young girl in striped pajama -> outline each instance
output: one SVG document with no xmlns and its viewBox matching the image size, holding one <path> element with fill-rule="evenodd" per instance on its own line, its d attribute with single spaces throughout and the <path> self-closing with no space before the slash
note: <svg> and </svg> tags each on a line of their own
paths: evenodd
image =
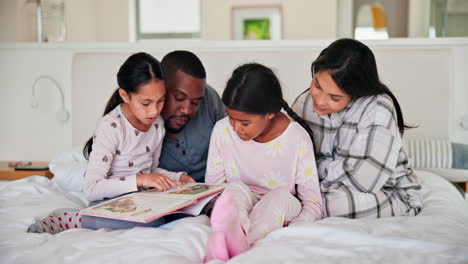
<svg viewBox="0 0 468 264">
<path fill-rule="evenodd" d="M 211 216 L 211 223 L 214 232 L 208 243 L 206 260 L 217 259 L 225 261 L 249 249 L 250 245 L 270 232 L 285 225 L 305 221 L 314 221 L 322 218 L 322 199 L 319 186 L 312 141 L 306 123 L 293 112 L 283 98 L 280 84 L 277 78 L 271 70 L 263 65 L 253 63 L 243 65 L 237 68 L 228 82 L 221 98 L 229 116 L 217 122 L 212 132 L 207 164 L 206 183 L 216 183 L 225 182 L 229 183 L 222 195 L 216 201 Z M 280 111 L 282 108 L 286 111 L 293 121 Z"/>
<path fill-rule="evenodd" d="M 321 189 L 323 193 L 325 208 L 328 216 L 338 216 L 352 218 L 374 218 L 396 216 L 415 215 L 422 209 L 420 185 L 416 176 L 408 165 L 408 157 L 403 148 L 402 137 L 404 130 L 409 127 L 405 125 L 399 103 L 388 87 L 380 82 L 373 53 L 367 46 L 357 40 L 347 39 L 339 39 L 323 50 L 311 66 L 312 78 L 310 88 L 298 97 L 292 108 L 306 120 L 312 129 Z"/>
</svg>

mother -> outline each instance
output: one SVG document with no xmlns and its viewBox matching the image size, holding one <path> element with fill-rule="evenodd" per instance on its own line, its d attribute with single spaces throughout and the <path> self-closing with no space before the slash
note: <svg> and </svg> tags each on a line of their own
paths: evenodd
<svg viewBox="0 0 468 264">
<path fill-rule="evenodd" d="M 338 39 L 323 50 L 311 66 L 312 78 L 310 88 L 299 96 L 293 105 L 293 109 L 306 120 L 312 129 L 317 161 L 317 166 L 327 215 L 354 218 L 374 218 L 407 215 L 416 215 L 421 209 L 420 186 L 416 177 L 408 166 L 408 158 L 402 146 L 402 137 L 405 127 L 402 112 L 397 100 L 388 88 L 380 82 L 375 59 L 371 50 L 361 42 L 351 39 Z"/>
</svg>

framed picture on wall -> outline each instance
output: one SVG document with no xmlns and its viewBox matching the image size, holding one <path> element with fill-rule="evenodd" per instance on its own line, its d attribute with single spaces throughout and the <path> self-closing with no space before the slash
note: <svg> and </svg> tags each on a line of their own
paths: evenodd
<svg viewBox="0 0 468 264">
<path fill-rule="evenodd" d="M 236 7 L 233 7 L 231 13 L 232 32 L 231 37 L 234 40 L 278 40 L 282 39 L 282 21 L 281 6 L 240 6 Z"/>
</svg>

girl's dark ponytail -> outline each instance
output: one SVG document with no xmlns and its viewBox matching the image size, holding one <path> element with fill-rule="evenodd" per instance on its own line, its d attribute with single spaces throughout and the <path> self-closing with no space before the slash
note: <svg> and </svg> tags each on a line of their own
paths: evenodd
<svg viewBox="0 0 468 264">
<path fill-rule="evenodd" d="M 119 93 L 119 89 L 116 89 L 111 96 L 106 106 L 104 111 L 103 116 L 107 114 L 120 104 L 124 102 L 123 101 Z"/>
<path fill-rule="evenodd" d="M 123 101 L 119 93 L 119 89 L 116 89 L 113 93 L 106 106 L 104 111 L 103 116 L 107 114 L 120 104 L 124 102 Z M 93 140 L 94 136 L 93 135 L 86 143 L 83 149 L 83 154 L 87 161 L 92 150 Z"/>
<path fill-rule="evenodd" d="M 312 129 L 309 126 L 306 121 L 295 113 L 289 106 L 287 102 L 283 100 L 283 108 L 292 119 L 298 123 L 306 130 L 310 137 L 313 144 L 314 144 L 313 135 Z"/>
</svg>

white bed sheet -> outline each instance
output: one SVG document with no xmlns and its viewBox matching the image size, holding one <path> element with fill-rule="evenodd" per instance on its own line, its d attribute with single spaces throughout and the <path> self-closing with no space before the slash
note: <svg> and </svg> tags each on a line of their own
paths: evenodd
<svg viewBox="0 0 468 264">
<path fill-rule="evenodd" d="M 423 186 L 423 210 L 417 217 L 401 217 L 371 220 L 362 219 L 356 220 L 337 218 L 329 218 L 313 223 L 301 223 L 275 231 L 256 243 L 251 250 L 230 260 L 229 263 L 422 263 L 468 263 L 468 205 L 454 187 L 443 178 L 428 172 L 417 171 Z M 70 230 L 55 235 L 26 233 L 27 227 L 37 218 L 43 217 L 56 208 L 81 208 L 85 205 L 82 194 L 64 192 L 53 182 L 43 177 L 36 176 L 0 185 L 0 263 L 200 263 L 203 257 L 205 246 L 211 231 L 207 216 L 201 216 L 179 220 L 172 229 L 167 230 L 159 228 L 136 228 L 129 230 L 108 231 L 103 229 L 96 231 L 81 229 Z"/>
</svg>

